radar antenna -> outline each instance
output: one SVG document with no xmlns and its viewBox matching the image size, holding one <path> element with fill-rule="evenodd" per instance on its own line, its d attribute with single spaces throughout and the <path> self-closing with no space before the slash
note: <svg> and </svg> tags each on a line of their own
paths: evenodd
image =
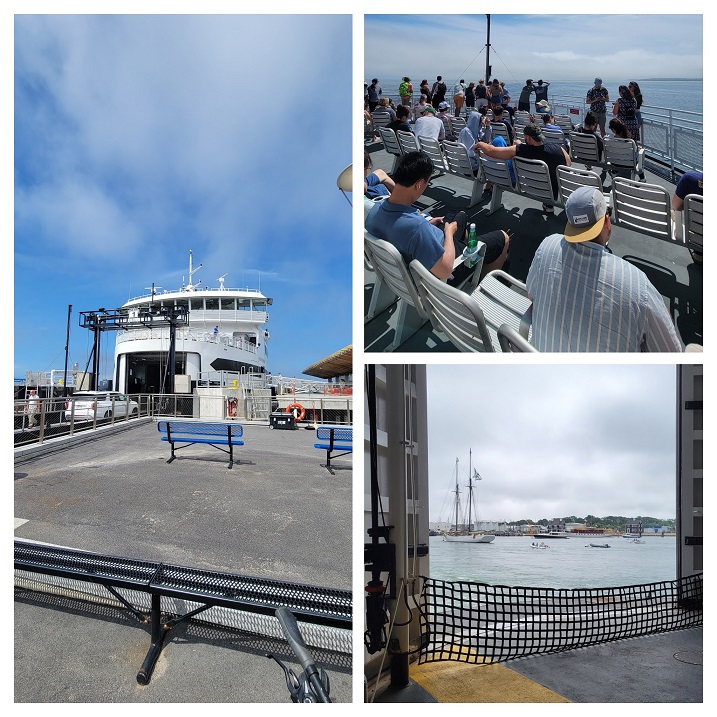
<svg viewBox="0 0 717 717">
<path fill-rule="evenodd" d="M 220 292 L 225 290 L 224 281 L 225 277 L 229 274 L 225 274 L 223 275 L 217 279 L 220 283 L 219 288 Z"/>
</svg>

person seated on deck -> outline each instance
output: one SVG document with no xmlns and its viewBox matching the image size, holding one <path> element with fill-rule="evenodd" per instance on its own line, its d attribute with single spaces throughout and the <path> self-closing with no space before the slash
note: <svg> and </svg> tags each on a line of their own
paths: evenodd
<svg viewBox="0 0 717 717">
<path fill-rule="evenodd" d="M 538 114 L 543 114 L 550 113 L 551 109 L 547 101 L 546 100 L 542 100 L 536 103 L 535 107 Z"/>
<path fill-rule="evenodd" d="M 370 156 L 368 152 L 364 149 L 364 195 L 371 199 L 390 195 L 395 183 L 385 171 L 380 169 L 372 170 L 372 164 Z"/>
<path fill-rule="evenodd" d="M 614 117 L 609 123 L 608 127 L 615 137 L 621 139 L 632 139 L 631 133 L 627 125 L 621 119 Z M 620 165 L 613 165 L 614 169 L 610 172 L 614 176 L 631 177 L 634 165 L 624 167 L 626 169 L 619 169 Z M 639 173 L 639 178 L 641 182 L 646 182 L 644 171 Z M 638 160 L 636 156 L 634 161 Z"/>
<path fill-rule="evenodd" d="M 495 159 L 508 160 L 516 156 L 528 159 L 536 159 L 544 161 L 548 165 L 554 197 L 557 195 L 558 188 L 556 171 L 558 166 L 570 166 L 571 161 L 569 156 L 562 147 L 556 144 L 544 144 L 541 130 L 535 123 L 530 123 L 523 129 L 525 142 L 516 141 L 513 145 L 505 147 L 497 147 L 480 141 L 475 144 L 474 151 L 480 150 L 487 156 Z M 545 214 L 554 214 L 554 202 L 545 202 L 542 207 Z"/>
<path fill-rule="evenodd" d="M 502 106 L 500 106 L 493 109 L 493 122 L 497 123 L 501 123 L 505 125 L 509 136 L 508 144 L 511 145 L 514 143 L 515 137 L 512 124 L 509 118 L 505 116 L 504 111 Z"/>
<path fill-rule="evenodd" d="M 544 239 L 534 257 L 526 281 L 527 289 L 533 300 L 532 335 L 531 343 L 541 352 L 680 352 L 682 348 L 663 298 L 641 270 L 606 249 L 612 231 L 611 212 L 601 191 L 594 187 L 580 187 L 569 196 L 565 209 L 568 220 L 564 234 L 554 234 Z"/>
<path fill-rule="evenodd" d="M 480 161 L 474 150 L 475 143 L 479 140 L 489 142 L 491 141 L 492 133 L 490 122 L 487 117 L 487 108 L 481 107 L 479 112 L 473 111 L 469 113 L 466 127 L 463 128 L 459 134 L 458 140 L 466 149 L 473 171 L 473 173 L 476 177 L 480 167 Z"/>
<path fill-rule="evenodd" d="M 426 137 L 435 139 L 441 142 L 445 137 L 444 123 L 435 116 L 435 109 L 430 105 L 426 105 L 423 109 L 422 115 L 416 121 L 414 130 L 417 137 Z"/>
<path fill-rule="evenodd" d="M 565 149 L 569 151 L 569 143 L 567 137 L 565 137 L 564 133 L 561 127 L 555 124 L 554 116 L 549 113 L 543 113 L 541 117 L 543 124 L 543 128 L 547 129 L 558 130 L 563 133 L 564 141 L 564 145 Z"/>
<path fill-rule="evenodd" d="M 395 109 L 394 111 L 390 106 L 390 102 L 388 97 L 381 97 L 376 108 L 372 112 L 372 116 L 375 117 L 382 115 L 388 114 L 393 121 L 396 117 Z"/>
<path fill-rule="evenodd" d="M 416 151 L 402 155 L 393 174 L 395 185 L 390 197 L 370 210 L 365 222 L 366 230 L 375 237 L 389 242 L 397 248 L 407 265 L 415 258 L 437 277 L 453 285 L 458 285 L 467 279 L 472 270 L 461 263 L 454 272 L 453 267 L 456 257 L 462 253 L 465 247 L 465 232 L 467 221 L 465 212 L 458 212 L 454 221 L 445 222 L 443 217 L 430 218 L 420 213 L 413 205 L 427 188 L 434 170 L 433 160 L 424 152 Z M 489 271 L 503 267 L 508 252 L 509 238 L 506 232 L 497 229 L 477 238 L 487 246 L 481 278 Z"/>
<path fill-rule="evenodd" d="M 412 132 L 411 128 L 408 122 L 410 111 L 408 106 L 400 105 L 396 109 L 396 119 L 392 120 L 387 126 L 391 130 L 398 131 Z"/>
<path fill-rule="evenodd" d="M 413 115 L 414 121 L 418 119 L 423 113 L 425 107 L 428 106 L 428 100 L 427 95 L 421 94 L 418 101 L 414 106 L 413 111 Z"/>
<path fill-rule="evenodd" d="M 453 129 L 451 121 L 450 108 L 448 102 L 444 101 L 439 104 L 439 105 L 436 117 L 441 120 L 444 126 L 444 131 L 445 137 L 453 137 Z"/>
<path fill-rule="evenodd" d="M 602 137 L 597 132 L 597 119 L 592 112 L 588 111 L 585 116 L 582 124 L 574 131 L 585 134 L 590 134 L 596 137 L 597 143 L 598 157 L 601 162 L 603 156 L 604 144 Z M 589 165 L 587 169 L 591 169 Z"/>
<path fill-rule="evenodd" d="M 682 220 L 681 215 L 676 213 L 683 211 L 685 197 L 690 194 L 694 194 L 703 195 L 703 172 L 699 171 L 688 171 L 683 174 L 679 180 L 675 189 L 671 202 L 673 213 L 673 225 L 677 240 L 681 242 L 681 237 L 677 237 L 677 233 L 682 231 Z M 702 252 L 690 249 L 692 256 L 696 264 L 702 264 Z"/>
</svg>

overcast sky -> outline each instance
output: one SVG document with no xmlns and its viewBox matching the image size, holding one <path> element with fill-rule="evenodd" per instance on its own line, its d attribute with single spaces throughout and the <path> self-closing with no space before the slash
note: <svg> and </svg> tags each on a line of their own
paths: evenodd
<svg viewBox="0 0 717 717">
<path fill-rule="evenodd" d="M 63 367 L 68 304 L 74 305 L 69 358 L 84 367 L 91 344 L 88 331 L 77 326 L 78 312 L 118 307 L 129 298 L 147 293 L 152 284 L 177 290 L 188 275 L 189 249 L 204 268 L 194 276 L 206 287 L 218 287 L 222 274 L 227 287 L 259 288 L 275 301 L 270 310 L 269 370 L 289 376 L 351 343 L 351 208 L 335 184 L 339 174 L 351 161 L 351 15 L 16 15 L 14 21 L 15 374 Z M 319 132 L 312 103 L 322 99 L 321 80 L 332 92 Z M 112 375 L 112 351 L 102 364 L 102 376 Z"/>
<path fill-rule="evenodd" d="M 494 75 L 514 88 L 517 81 L 521 87 L 527 77 L 592 82 L 596 74 L 608 82 L 628 75 L 636 79 L 671 77 L 702 78 L 702 15 L 491 14 L 491 63 Z M 451 84 L 460 79 L 476 80 L 485 75 L 486 15 L 437 14 L 433 15 L 367 15 L 365 19 L 365 70 L 367 82 L 376 77 L 394 78 L 409 75 L 415 84 L 425 77 L 431 83 L 439 73 Z M 547 10 L 581 11 L 580 3 L 551 3 Z M 512 4 L 505 8 L 515 13 L 527 5 L 520 2 L 518 10 Z M 607 10 L 610 3 L 602 3 L 598 9 Z M 611 3 L 621 9 L 625 6 Z"/>
<path fill-rule="evenodd" d="M 473 465 L 483 477 L 476 487 L 479 518 L 511 521 L 593 514 L 675 518 L 675 396 L 676 370 L 675 366 L 565 365 L 511 366 L 427 366 L 428 400 L 430 520 L 447 519 L 446 498 L 455 485 L 455 458 L 459 459 L 460 484 L 467 484 L 469 449 L 473 454 Z"/>
</svg>

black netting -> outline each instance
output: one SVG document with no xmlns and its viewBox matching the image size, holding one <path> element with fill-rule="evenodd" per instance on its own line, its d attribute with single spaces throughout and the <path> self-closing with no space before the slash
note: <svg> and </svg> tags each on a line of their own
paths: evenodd
<svg viewBox="0 0 717 717">
<path fill-rule="evenodd" d="M 624 587 L 581 589 L 559 589 L 499 586 L 481 583 L 453 582 L 425 578 L 422 596 L 421 623 L 422 639 L 419 662 L 453 660 L 474 663 L 495 663 L 529 655 L 556 652 L 626 638 L 702 625 L 702 574 L 678 580 Z"/>
</svg>

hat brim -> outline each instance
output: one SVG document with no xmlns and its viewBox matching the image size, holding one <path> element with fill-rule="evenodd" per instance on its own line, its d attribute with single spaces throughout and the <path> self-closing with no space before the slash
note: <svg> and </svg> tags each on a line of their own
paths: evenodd
<svg viewBox="0 0 717 717">
<path fill-rule="evenodd" d="M 604 215 L 593 224 L 582 227 L 575 227 L 569 223 L 566 224 L 564 235 L 566 241 L 576 243 L 589 241 L 595 238 L 601 233 L 604 223 L 605 215 Z"/>
</svg>

